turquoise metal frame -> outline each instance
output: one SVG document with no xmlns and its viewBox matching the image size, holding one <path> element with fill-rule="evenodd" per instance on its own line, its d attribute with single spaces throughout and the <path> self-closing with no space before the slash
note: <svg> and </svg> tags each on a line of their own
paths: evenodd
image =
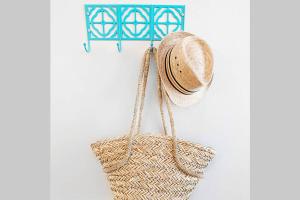
<svg viewBox="0 0 300 200">
<path fill-rule="evenodd" d="M 153 42 L 161 40 L 166 35 L 171 32 L 179 31 L 184 29 L 185 9 L 185 5 L 144 5 L 122 4 L 86 4 L 85 7 L 86 27 L 87 33 L 87 43 L 84 43 L 85 52 L 91 52 L 91 46 L 90 42 L 93 41 L 114 40 L 118 41 L 117 45 L 119 53 L 122 49 L 121 42 L 123 40 L 145 40 L 151 41 L 151 46 L 153 46 Z"/>
</svg>

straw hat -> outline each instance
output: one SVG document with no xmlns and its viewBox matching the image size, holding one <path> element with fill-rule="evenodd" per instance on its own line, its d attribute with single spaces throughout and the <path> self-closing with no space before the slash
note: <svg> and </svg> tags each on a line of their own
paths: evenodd
<svg viewBox="0 0 300 200">
<path fill-rule="evenodd" d="M 199 101 L 210 85 L 213 77 L 213 57 L 210 49 L 206 42 L 193 34 L 186 32 L 176 32 L 168 35 L 161 42 L 158 49 L 158 67 L 162 82 L 168 95 L 175 105 L 186 107 Z"/>
</svg>

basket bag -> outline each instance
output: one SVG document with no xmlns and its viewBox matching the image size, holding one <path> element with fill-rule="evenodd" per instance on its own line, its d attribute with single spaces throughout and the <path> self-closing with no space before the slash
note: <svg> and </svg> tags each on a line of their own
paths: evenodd
<svg viewBox="0 0 300 200">
<path fill-rule="evenodd" d="M 104 170 L 107 174 L 111 189 L 115 200 L 184 200 L 188 199 L 192 191 L 203 175 L 203 171 L 214 156 L 215 152 L 212 148 L 193 143 L 186 141 L 176 139 L 173 116 L 171 109 L 170 101 L 161 83 L 159 75 L 157 75 L 158 89 L 158 94 L 160 102 L 160 111 L 162 119 L 164 132 L 160 135 L 144 134 L 140 134 L 141 114 L 143 109 L 146 85 L 149 70 L 150 58 L 150 54 L 154 54 L 155 61 L 157 61 L 157 50 L 154 48 L 148 48 L 145 53 L 143 64 L 140 73 L 133 118 L 129 134 L 119 138 L 113 139 L 108 139 L 91 144 L 91 148 L 101 163 Z M 169 116 L 170 124 L 172 135 L 168 136 L 163 109 L 163 102 L 165 102 Z"/>
</svg>

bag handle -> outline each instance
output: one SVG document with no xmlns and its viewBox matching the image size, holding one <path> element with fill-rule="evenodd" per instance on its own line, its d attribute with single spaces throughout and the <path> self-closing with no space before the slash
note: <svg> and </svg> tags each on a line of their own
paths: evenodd
<svg viewBox="0 0 300 200">
<path fill-rule="evenodd" d="M 178 143 L 176 137 L 176 131 L 174 123 L 174 119 L 170 101 L 169 97 L 166 92 L 161 82 L 161 78 L 159 73 L 158 72 L 159 85 L 160 91 L 161 89 L 162 97 L 163 97 L 162 100 L 165 99 L 166 104 L 169 117 L 170 124 L 171 128 L 173 142 L 173 146 L 174 158 L 179 169 L 180 169 L 185 173 L 190 176 L 196 177 L 200 177 L 200 175 L 189 169 L 185 166 L 182 163 L 179 159 L 178 154 Z M 157 50 L 155 49 L 154 53 L 155 63 L 158 68 L 158 61 Z M 163 118 L 163 113 L 162 116 Z"/>
<path fill-rule="evenodd" d="M 142 92 L 140 98 L 140 108 L 136 108 L 134 109 L 139 111 L 138 115 L 134 115 L 132 119 L 137 118 L 138 120 L 138 122 L 136 122 L 137 126 L 136 128 L 136 132 L 134 133 L 134 129 L 133 128 L 135 127 L 134 122 L 134 120 L 132 121 L 131 130 L 134 134 L 134 135 L 140 133 L 140 130 L 142 118 L 142 113 L 144 106 L 144 102 L 146 89 L 146 85 L 147 83 L 149 70 L 150 64 L 150 54 L 154 52 L 155 56 L 157 51 L 156 48 L 150 48 L 148 52 L 147 50 L 145 53 L 144 59 L 144 63 L 142 66 L 142 67 L 144 71 L 144 78 L 142 82 L 143 82 L 141 86 L 142 88 Z M 161 88 L 161 81 L 158 70 L 157 68 L 157 86 L 158 84 L 157 90 L 159 102 L 160 112 L 163 126 L 164 134 L 164 135 L 168 135 L 166 125 L 165 118 L 163 110 L 163 96 Z M 136 99 L 139 95 L 139 88 L 138 90 Z M 136 103 L 135 107 L 139 105 L 139 103 Z"/>
<path fill-rule="evenodd" d="M 153 53 L 154 59 L 157 66 L 157 49 L 152 47 L 153 48 L 148 48 L 145 52 L 143 60 L 143 64 L 141 68 L 138 82 L 138 86 L 135 103 L 132 123 L 130 128 L 130 132 L 128 136 L 128 145 L 126 154 L 124 158 L 119 162 L 115 165 L 106 170 L 106 172 L 111 172 L 116 170 L 120 168 L 126 164 L 132 154 L 132 149 L 134 136 L 139 133 L 140 128 L 141 124 L 141 116 L 144 105 L 144 101 L 147 81 L 149 72 L 150 60 L 150 54 Z M 178 144 L 176 138 L 176 133 L 174 123 L 173 112 L 172 112 L 170 100 L 161 82 L 161 79 L 157 71 L 158 93 L 159 100 L 160 106 L 160 111 L 164 130 L 164 134 L 167 135 L 167 133 L 164 113 L 163 110 L 163 100 L 165 100 L 166 105 L 169 117 L 172 135 L 173 147 L 174 158 L 178 168 L 188 175 L 196 177 L 199 177 L 199 175 L 188 169 L 182 164 L 178 157 Z M 136 133 L 133 132 L 136 130 Z"/>
<path fill-rule="evenodd" d="M 131 155 L 133 138 L 134 132 L 135 128 L 136 130 L 136 125 L 140 126 L 140 119 L 137 124 L 137 121 L 139 117 L 139 116 L 142 112 L 143 103 L 139 103 L 144 100 L 143 96 L 145 96 L 145 92 L 148 75 L 150 62 L 150 53 L 151 49 L 149 47 L 145 52 L 143 57 L 143 61 L 139 74 L 137 91 L 135 99 L 135 102 L 133 116 L 129 134 L 128 137 L 128 144 L 127 151 L 122 160 L 118 162 L 114 165 L 107 167 L 105 171 L 108 173 L 112 172 L 120 168 L 127 163 Z"/>
</svg>

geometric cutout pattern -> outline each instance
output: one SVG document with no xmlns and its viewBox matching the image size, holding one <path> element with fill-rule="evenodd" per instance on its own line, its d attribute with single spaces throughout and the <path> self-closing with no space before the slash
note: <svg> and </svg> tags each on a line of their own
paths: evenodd
<svg viewBox="0 0 300 200">
<path fill-rule="evenodd" d="M 121 4 L 85 4 L 85 13 L 88 45 L 85 44 L 86 51 L 90 52 L 90 41 L 94 40 L 116 40 L 120 42 L 123 40 L 140 40 L 159 41 L 166 35 L 171 32 L 175 32 L 184 29 L 185 5 L 143 5 Z"/>
</svg>

